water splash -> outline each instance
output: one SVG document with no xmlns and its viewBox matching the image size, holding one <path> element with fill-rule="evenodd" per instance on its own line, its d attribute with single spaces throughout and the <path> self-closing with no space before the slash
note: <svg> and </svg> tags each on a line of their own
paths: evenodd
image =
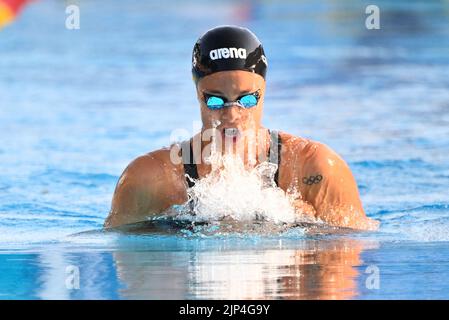
<svg viewBox="0 0 449 320">
<path fill-rule="evenodd" d="M 273 185 L 271 175 L 274 175 L 277 166 L 266 162 L 260 164 L 253 169 L 247 170 L 241 158 L 227 154 L 213 160 L 215 165 L 211 173 L 202 179 L 195 181 L 195 185 L 188 190 L 188 195 L 194 205 L 193 210 L 196 220 L 207 221 L 214 221 L 228 219 L 241 221 L 256 220 L 269 221 L 277 223 L 293 223 L 298 215 L 292 205 L 293 197 L 287 194 L 281 189 Z"/>
<path fill-rule="evenodd" d="M 215 149 L 213 138 L 211 149 L 211 155 L 206 159 L 211 165 L 211 172 L 202 179 L 194 179 L 195 185 L 187 190 L 189 201 L 181 209 L 180 219 L 188 219 L 194 221 L 238 221 L 242 222 L 255 221 L 262 221 L 277 224 L 290 224 L 300 221 L 309 220 L 294 205 L 300 197 L 299 191 L 293 190 L 286 192 L 275 185 L 274 176 L 278 165 L 264 161 L 256 166 L 248 168 L 239 155 L 228 153 L 223 154 Z"/>
</svg>

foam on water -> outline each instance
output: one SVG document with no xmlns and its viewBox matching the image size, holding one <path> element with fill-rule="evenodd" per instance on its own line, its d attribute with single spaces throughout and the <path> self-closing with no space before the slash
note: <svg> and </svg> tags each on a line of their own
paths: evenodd
<svg viewBox="0 0 449 320">
<path fill-rule="evenodd" d="M 202 179 L 195 182 L 194 186 L 188 190 L 189 199 L 193 200 L 194 206 L 193 210 L 196 220 L 215 221 L 229 218 L 240 221 L 257 220 L 264 220 L 279 223 L 293 223 L 298 215 L 292 204 L 294 197 L 271 183 L 270 174 L 275 171 L 277 166 L 266 162 L 260 164 L 254 168 L 247 170 L 242 161 L 238 156 L 227 154 L 217 159 L 219 164 L 213 169 L 211 173 Z"/>
<path fill-rule="evenodd" d="M 215 141 L 213 137 L 210 156 L 206 159 L 211 165 L 212 170 L 206 177 L 196 180 L 194 186 L 188 189 L 188 199 L 193 202 L 193 209 L 189 205 L 189 201 L 183 208 L 180 217 L 186 219 L 191 219 L 195 221 L 216 221 L 229 220 L 246 222 L 251 221 L 263 221 L 278 224 L 289 224 L 300 221 L 308 220 L 294 204 L 301 196 L 299 192 L 295 190 L 284 191 L 275 184 L 274 177 L 278 165 L 266 161 L 252 167 L 247 167 L 239 155 L 231 153 L 222 153 L 217 151 Z M 220 123 L 214 123 L 215 128 Z"/>
</svg>

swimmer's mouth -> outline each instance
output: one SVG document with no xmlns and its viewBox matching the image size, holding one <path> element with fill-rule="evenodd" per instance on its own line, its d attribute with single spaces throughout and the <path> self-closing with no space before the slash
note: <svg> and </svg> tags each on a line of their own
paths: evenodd
<svg viewBox="0 0 449 320">
<path fill-rule="evenodd" d="M 241 135 L 241 133 L 239 129 L 237 128 L 223 128 L 223 131 L 222 131 L 226 139 L 232 139 L 233 142 L 237 142 L 236 141 Z"/>
</svg>

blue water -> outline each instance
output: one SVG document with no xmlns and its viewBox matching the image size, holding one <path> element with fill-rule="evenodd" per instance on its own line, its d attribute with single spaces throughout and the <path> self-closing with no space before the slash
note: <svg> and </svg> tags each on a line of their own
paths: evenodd
<svg viewBox="0 0 449 320">
<path fill-rule="evenodd" d="M 375 1 L 381 10 L 381 30 L 366 30 L 365 23 L 367 1 L 237 2 L 174 2 L 159 4 L 142 1 L 78 0 L 81 12 L 81 30 L 65 30 L 65 5 L 71 1 L 42 0 L 29 5 L 15 23 L 0 33 L 0 299 L 111 299 L 212 298 L 307 299 L 449 299 L 449 32 L 449 4 L 443 1 Z M 209 236 L 199 233 L 188 235 L 130 235 L 100 232 L 116 182 L 123 169 L 134 157 L 169 144 L 172 129 L 184 128 L 193 134 L 199 112 L 190 73 L 191 46 L 200 34 L 212 26 L 229 23 L 250 27 L 263 41 L 269 64 L 264 120 L 265 126 L 321 141 L 332 147 L 348 162 L 356 178 L 367 214 L 382 223 L 379 233 L 310 235 L 298 229 L 271 236 L 241 234 Z M 379 286 L 370 284 L 376 274 Z"/>
</svg>

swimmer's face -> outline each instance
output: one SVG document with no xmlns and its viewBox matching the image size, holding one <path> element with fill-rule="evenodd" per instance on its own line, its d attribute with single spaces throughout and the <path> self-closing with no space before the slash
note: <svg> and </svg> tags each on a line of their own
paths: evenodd
<svg viewBox="0 0 449 320">
<path fill-rule="evenodd" d="M 257 130 L 260 128 L 263 111 L 263 105 L 265 90 L 265 81 L 263 77 L 258 74 L 239 70 L 233 71 L 224 71 L 211 74 L 199 80 L 197 87 L 197 96 L 201 106 L 201 114 L 203 126 L 203 130 L 212 128 L 215 120 L 219 120 L 220 124 L 217 128 L 224 136 L 224 130 L 228 128 L 235 128 L 242 132 L 247 132 L 251 130 Z M 253 93 L 259 91 L 260 97 L 256 106 L 249 108 L 244 108 L 234 105 L 215 110 L 209 109 L 205 102 L 204 93 L 211 94 L 226 98 L 229 101 L 235 101 L 244 94 Z"/>
</svg>

